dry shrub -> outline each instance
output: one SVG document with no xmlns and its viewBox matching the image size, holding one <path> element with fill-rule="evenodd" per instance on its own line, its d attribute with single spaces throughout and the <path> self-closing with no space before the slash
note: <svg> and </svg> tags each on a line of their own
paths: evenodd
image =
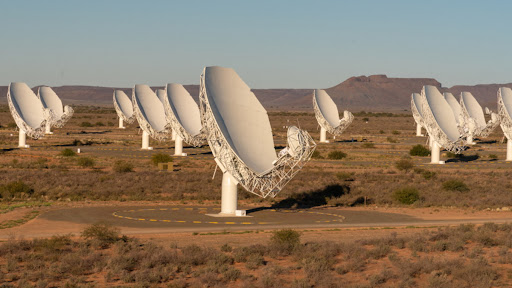
<svg viewBox="0 0 512 288">
<path fill-rule="evenodd" d="M 419 193 L 417 189 L 413 187 L 407 187 L 400 189 L 396 190 L 393 194 L 393 199 L 399 202 L 399 203 L 409 205 L 414 203 L 420 199 Z"/>
<path fill-rule="evenodd" d="M 153 154 L 151 158 L 151 162 L 156 166 L 160 163 L 165 163 L 172 162 L 173 160 L 173 159 L 170 155 L 163 153 L 155 153 L 157 154 Z"/>
<path fill-rule="evenodd" d="M 294 251 L 300 244 L 300 233 L 292 229 L 284 229 L 278 230 L 273 232 L 273 236 L 271 237 L 269 245 L 269 249 L 274 253 L 278 255 L 288 255 Z"/>
<path fill-rule="evenodd" d="M 118 173 L 122 173 L 133 172 L 134 165 L 132 163 L 121 160 L 119 160 L 114 163 L 113 170 Z"/>
<path fill-rule="evenodd" d="M 112 244 L 122 239 L 126 240 L 125 236 L 120 237 L 120 229 L 112 226 L 111 224 L 103 222 L 98 222 L 87 227 L 81 232 L 81 237 L 87 240 L 95 240 L 98 245 L 103 248 L 107 248 Z"/>
<path fill-rule="evenodd" d="M 442 185 L 443 189 L 450 191 L 465 192 L 469 191 L 470 190 L 468 186 L 462 181 L 457 179 L 451 179 L 451 180 L 444 181 Z"/>
</svg>

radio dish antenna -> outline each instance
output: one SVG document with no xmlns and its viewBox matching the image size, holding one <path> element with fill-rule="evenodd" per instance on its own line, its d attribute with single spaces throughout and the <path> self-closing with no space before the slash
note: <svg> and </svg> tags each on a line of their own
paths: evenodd
<svg viewBox="0 0 512 288">
<path fill-rule="evenodd" d="M 498 99 L 498 114 L 500 125 L 507 140 L 507 144 L 506 161 L 512 161 L 512 89 L 506 87 L 502 87 L 498 89 L 497 97 Z"/>
<path fill-rule="evenodd" d="M 43 137 L 45 133 L 46 122 L 53 118 L 53 113 L 48 109 L 44 108 L 41 102 L 35 94 L 25 83 L 19 82 L 13 82 L 8 85 L 7 98 L 10 111 L 13 118 L 19 129 L 19 147 L 24 148 L 29 148 L 30 146 L 26 144 L 26 136 L 36 139 Z"/>
<path fill-rule="evenodd" d="M 167 98 L 166 90 L 164 89 L 157 89 L 156 88 L 155 93 L 164 106 L 164 111 L 165 109 L 165 98 Z M 170 128 L 171 134 L 172 135 L 171 139 L 172 141 L 176 141 L 176 132 L 174 129 Z M 167 125 L 169 125 L 170 118 L 169 117 L 166 112 Z M 180 155 L 174 154 L 177 156 L 183 156 L 181 152 L 180 151 Z M 176 148 L 176 143 L 175 146 Z M 181 146 L 182 148 L 182 143 Z"/>
<path fill-rule="evenodd" d="M 233 69 L 214 66 L 205 68 L 201 76 L 199 97 L 200 103 L 201 122 L 208 142 L 216 162 L 223 173 L 221 215 L 229 216 L 242 215 L 237 208 L 237 184 L 241 185 L 249 192 L 264 198 L 268 196 L 275 197 L 278 193 L 309 160 L 316 146 L 310 135 L 305 131 L 292 126 L 288 130 L 288 145 L 276 155 L 271 127 L 267 112 L 250 89 Z"/>
<path fill-rule="evenodd" d="M 183 141 L 195 147 L 202 146 L 206 141 L 206 137 L 201 131 L 202 127 L 201 122 L 200 112 L 197 104 L 185 88 L 180 84 L 170 83 L 172 84 L 167 84 L 165 89 L 164 106 L 166 116 L 169 121 L 167 128 L 176 131 L 175 144 L 175 156 L 187 156 L 183 152 Z"/>
<path fill-rule="evenodd" d="M 422 97 L 421 94 L 417 93 L 412 93 L 411 98 L 411 109 L 413 116 L 414 119 L 416 123 L 416 136 L 420 137 L 425 136 L 421 133 L 422 131 L 422 127 L 425 127 L 425 125 L 423 117 L 421 101 L 420 97 Z"/>
<path fill-rule="evenodd" d="M 488 137 L 491 132 L 499 125 L 499 116 L 495 113 L 491 113 L 491 120 L 486 122 L 483 109 L 478 102 L 470 92 L 462 92 L 460 98 L 460 104 L 463 116 L 462 118 L 465 122 L 461 125 L 468 129 L 467 140 L 467 144 L 475 144 L 472 139 L 476 136 L 484 137 Z"/>
<path fill-rule="evenodd" d="M 162 141 L 168 138 L 169 131 L 165 127 L 167 122 L 163 105 L 157 96 L 148 85 L 135 85 L 132 92 L 132 99 L 135 117 L 137 118 L 139 125 L 143 131 L 142 138 L 142 149 L 147 150 L 152 150 L 152 147 L 149 147 L 149 136 L 158 141 Z"/>
<path fill-rule="evenodd" d="M 51 87 L 43 86 L 38 89 L 38 93 L 37 95 L 41 102 L 44 108 L 50 109 L 55 117 L 46 123 L 45 128 L 45 134 L 53 134 L 51 131 L 51 127 L 62 128 L 72 116 L 74 112 L 73 108 L 67 105 L 64 107 L 61 100 Z"/>
<path fill-rule="evenodd" d="M 121 90 L 114 90 L 113 95 L 113 101 L 116 112 L 119 118 L 119 129 L 125 129 L 123 121 L 130 124 L 134 122 L 135 118 L 132 102 L 125 92 Z"/>
<path fill-rule="evenodd" d="M 456 153 L 460 153 L 464 148 L 461 134 L 460 134 L 455 117 L 449 104 L 435 86 L 428 85 L 423 87 L 420 99 L 425 127 L 429 136 L 432 140 L 431 150 L 431 164 L 444 164 L 444 161 L 440 161 L 440 148 L 442 147 L 449 151 Z"/>
<path fill-rule="evenodd" d="M 456 121 L 459 126 L 462 125 L 459 123 L 465 122 L 460 118 L 463 117 L 465 116 L 462 113 L 462 109 L 459 102 L 456 99 L 453 95 L 453 94 L 448 92 L 444 92 L 443 95 L 450 106 L 453 112 Z"/>
<path fill-rule="evenodd" d="M 339 119 L 339 114 L 338 109 L 336 105 L 330 96 L 323 90 L 319 89 L 315 89 L 313 93 L 313 105 L 315 113 L 315 116 L 321 128 L 320 135 L 320 143 L 327 143 L 330 141 L 326 140 L 326 132 L 338 136 L 342 134 L 345 130 L 352 122 L 354 118 L 353 114 L 345 109 L 344 113 L 344 117 L 341 119 Z"/>
</svg>

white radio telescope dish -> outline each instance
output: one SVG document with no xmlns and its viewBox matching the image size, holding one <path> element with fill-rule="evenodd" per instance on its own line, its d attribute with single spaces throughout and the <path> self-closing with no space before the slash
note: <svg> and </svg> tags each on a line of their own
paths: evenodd
<svg viewBox="0 0 512 288">
<path fill-rule="evenodd" d="M 498 101 L 498 114 L 500 125 L 507 140 L 507 144 L 506 161 L 512 161 L 512 88 L 504 87 L 499 88 L 497 93 Z"/>
<path fill-rule="evenodd" d="M 164 111 L 165 109 L 165 98 L 167 98 L 167 93 L 165 89 L 157 89 L 156 88 L 155 93 L 164 106 Z M 169 128 L 171 132 L 172 137 L 171 140 L 176 141 L 176 132 L 174 129 L 170 128 Z M 167 125 L 168 125 L 171 124 L 169 123 L 170 119 L 166 111 Z M 184 156 L 182 152 L 179 152 L 179 155 L 178 155 L 176 151 L 175 155 L 177 156 Z M 180 145 L 182 151 L 182 143 Z M 175 146 L 176 148 L 176 143 Z"/>
<path fill-rule="evenodd" d="M 130 124 L 134 122 L 135 118 L 132 101 L 130 99 L 126 94 L 126 93 L 121 90 L 115 90 L 113 94 L 113 101 L 116 112 L 119 118 L 119 128 L 124 129 L 123 121 Z"/>
<path fill-rule="evenodd" d="M 157 96 L 148 85 L 137 85 L 133 88 L 132 97 L 133 107 L 134 113 L 143 132 L 142 139 L 142 149 L 151 150 L 153 147 L 149 147 L 149 136 L 158 141 L 162 141 L 168 138 L 169 131 L 165 128 L 167 122 L 163 105 Z"/>
<path fill-rule="evenodd" d="M 51 110 L 54 116 L 54 118 L 46 122 L 46 134 L 52 134 L 51 127 L 62 128 L 65 124 L 72 116 L 74 114 L 74 110 L 68 105 L 64 106 L 63 105 L 61 100 L 55 92 L 51 88 L 46 86 L 43 86 L 38 89 L 38 97 L 42 103 L 43 107 Z"/>
<path fill-rule="evenodd" d="M 422 97 L 421 94 L 417 93 L 412 93 L 411 98 L 411 112 L 412 110 L 413 117 L 416 123 L 416 136 L 420 137 L 425 135 L 421 133 L 422 131 L 422 127 L 425 127 L 422 110 L 421 101 L 420 97 Z"/>
<path fill-rule="evenodd" d="M 262 197 L 274 197 L 311 157 L 316 145 L 308 133 L 293 126 L 288 129 L 288 146 L 276 154 L 270 122 L 266 111 L 250 89 L 233 69 L 218 67 L 206 67 L 201 75 L 200 88 L 200 103 L 201 121 L 208 142 L 216 161 L 223 174 L 221 215 L 236 216 L 237 206 L 237 183 L 241 185 L 248 191 Z"/>
<path fill-rule="evenodd" d="M 343 119 L 339 119 L 339 114 L 338 109 L 336 105 L 332 99 L 325 91 L 326 90 L 316 89 L 313 94 L 313 105 L 315 113 L 315 116 L 321 128 L 320 135 L 320 142 L 325 143 L 329 142 L 326 138 L 326 132 L 338 136 L 342 134 L 345 130 L 352 122 L 354 118 L 353 114 L 350 112 L 345 110 Z"/>
<path fill-rule="evenodd" d="M 26 135 L 34 139 L 37 139 L 44 136 L 45 130 L 46 122 L 53 117 L 53 113 L 48 109 L 44 108 L 41 102 L 35 94 L 25 83 L 17 82 L 9 83 L 7 94 L 7 99 L 11 114 L 15 121 L 19 129 L 19 147 L 26 148 L 30 147 L 26 143 Z"/>
<path fill-rule="evenodd" d="M 452 93 L 446 92 L 442 94 L 443 95 L 450 106 L 452 110 L 455 117 L 456 122 L 460 125 L 464 120 L 461 119 L 461 117 L 464 117 L 462 113 L 462 109 L 459 102 L 456 99 L 453 95 Z"/>
<path fill-rule="evenodd" d="M 431 164 L 442 164 L 445 162 L 440 160 L 440 148 L 443 147 L 447 150 L 457 153 L 460 153 L 464 148 L 462 141 L 462 137 L 458 129 L 455 117 L 449 104 L 435 86 L 428 85 L 423 87 L 420 99 L 425 127 L 432 140 Z"/>
<path fill-rule="evenodd" d="M 491 113 L 491 120 L 488 122 L 486 122 L 483 109 L 478 102 L 470 92 L 462 92 L 460 98 L 460 104 L 464 117 L 462 118 L 465 122 L 461 125 L 468 129 L 467 142 L 469 144 L 473 144 L 473 139 L 475 136 L 486 137 L 499 125 L 499 116 L 495 113 Z"/>
<path fill-rule="evenodd" d="M 196 147 L 202 146 L 206 141 L 206 137 L 201 131 L 202 127 L 201 123 L 200 112 L 197 104 L 185 88 L 180 84 L 171 83 L 166 85 L 164 101 L 164 107 L 167 118 L 169 122 L 167 127 L 176 133 L 175 142 L 175 155 L 180 156 L 187 155 L 182 153 L 183 146 L 182 142 L 185 141 L 187 143 Z"/>
</svg>

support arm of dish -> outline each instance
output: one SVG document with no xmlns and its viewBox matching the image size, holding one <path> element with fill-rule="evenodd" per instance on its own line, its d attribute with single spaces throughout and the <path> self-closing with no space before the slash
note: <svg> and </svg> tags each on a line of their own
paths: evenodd
<svg viewBox="0 0 512 288">
<path fill-rule="evenodd" d="M 332 126 L 324 117 L 321 112 L 315 99 L 314 97 L 313 100 L 313 107 L 314 105 L 315 116 L 320 126 L 326 130 L 328 132 L 333 135 L 338 136 L 342 134 L 352 122 L 354 118 L 354 117 L 352 113 L 348 111 L 344 111 L 344 116 L 340 121 L 339 125 L 335 127 Z"/>
</svg>

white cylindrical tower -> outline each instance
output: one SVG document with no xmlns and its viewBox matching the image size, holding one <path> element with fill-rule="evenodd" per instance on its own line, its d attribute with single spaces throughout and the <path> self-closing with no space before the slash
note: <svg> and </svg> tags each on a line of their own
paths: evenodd
<svg viewBox="0 0 512 288">
<path fill-rule="evenodd" d="M 471 145 L 473 145 L 477 143 L 473 142 L 473 137 L 472 135 L 468 135 L 467 139 L 466 140 L 466 144 Z"/>
<path fill-rule="evenodd" d="M 143 131 L 142 138 L 142 149 L 146 150 L 150 150 L 151 148 L 149 146 L 149 134 L 145 131 Z"/>
<path fill-rule="evenodd" d="M 26 133 L 22 130 L 20 128 L 19 133 L 19 146 L 17 147 L 24 148 L 29 148 L 29 145 L 26 145 Z"/>
<path fill-rule="evenodd" d="M 323 143 L 329 143 L 328 139 L 327 141 L 326 138 L 326 132 L 327 132 L 325 128 L 321 127 L 320 134 L 320 142 Z"/>
<path fill-rule="evenodd" d="M 182 138 L 178 135 L 176 135 L 175 142 L 175 156 L 183 156 L 183 142 Z"/>
<path fill-rule="evenodd" d="M 174 141 L 176 140 L 176 135 L 177 135 L 174 129 L 172 129 L 172 135 L 171 133 L 172 137 L 171 140 Z"/>
<path fill-rule="evenodd" d="M 431 164 L 443 164 L 445 163 L 440 162 L 440 148 L 439 144 L 435 141 L 432 141 L 431 156 Z"/>
<path fill-rule="evenodd" d="M 422 131 L 422 126 L 418 124 L 417 123 L 416 130 L 416 136 L 420 136 L 418 137 L 425 136 L 421 133 Z"/>
<path fill-rule="evenodd" d="M 237 182 L 230 173 L 226 171 L 223 173 L 222 186 L 221 210 L 220 215 L 231 215 L 235 216 L 237 208 Z"/>
<path fill-rule="evenodd" d="M 45 127 L 45 134 L 53 134 L 51 131 L 51 123 L 50 125 L 49 121 L 47 121 Z"/>
<path fill-rule="evenodd" d="M 123 122 L 123 120 L 120 116 L 119 119 L 119 128 L 121 129 L 125 129 Z"/>
<path fill-rule="evenodd" d="M 507 139 L 507 148 L 506 157 L 506 161 L 512 161 L 512 141 L 511 139 Z"/>
</svg>

